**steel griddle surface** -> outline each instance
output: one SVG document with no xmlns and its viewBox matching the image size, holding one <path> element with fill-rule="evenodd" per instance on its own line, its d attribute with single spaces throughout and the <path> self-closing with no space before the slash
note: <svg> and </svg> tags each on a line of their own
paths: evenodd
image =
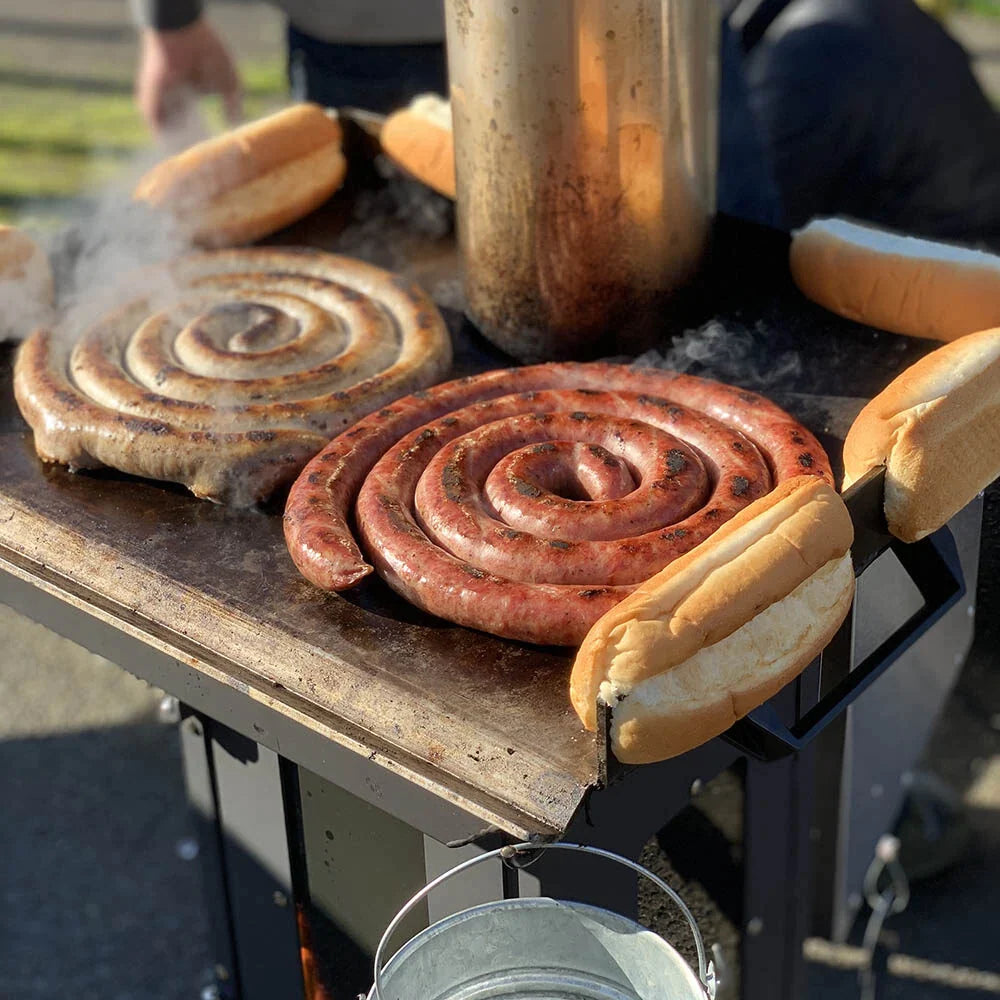
<svg viewBox="0 0 1000 1000">
<path fill-rule="evenodd" d="M 265 511 L 234 511 L 196 500 L 182 488 L 108 472 L 79 474 L 41 464 L 14 403 L 10 383 L 13 348 L 0 348 L 0 558 L 22 576 L 61 592 L 148 637 L 196 669 L 211 667 L 240 691 L 264 690 L 271 702 L 315 720 L 349 745 L 402 764 L 516 830 L 559 831 L 565 827 L 597 774 L 595 739 L 582 730 L 566 698 L 570 656 L 564 651 L 532 648 L 461 628 L 425 615 L 399 599 L 377 578 L 344 595 L 323 594 L 299 576 L 284 548 L 280 498 Z M 840 442 L 860 403 L 837 396 L 871 393 L 926 347 L 834 320 L 795 297 L 782 281 L 780 238 L 764 235 L 773 257 L 753 256 L 773 280 L 762 283 L 755 274 L 716 297 L 710 311 L 777 356 L 789 348 L 800 360 L 778 379 L 766 363 L 741 381 L 769 393 L 820 435 L 836 464 Z M 396 239 L 385 254 L 364 254 L 376 262 L 408 271 L 432 291 L 443 277 L 454 283 L 455 256 L 448 242 Z M 506 363 L 452 313 L 447 316 L 457 343 L 456 373 L 466 373 Z M 285 239 L 344 250 L 344 240 L 312 220 Z M 846 364 L 831 364 L 831 352 L 822 348 L 831 328 L 855 347 Z M 728 367 L 740 360 L 719 355 L 691 367 L 738 381 Z M 747 259 L 739 241 L 762 238 L 737 226 L 722 249 Z"/>
</svg>

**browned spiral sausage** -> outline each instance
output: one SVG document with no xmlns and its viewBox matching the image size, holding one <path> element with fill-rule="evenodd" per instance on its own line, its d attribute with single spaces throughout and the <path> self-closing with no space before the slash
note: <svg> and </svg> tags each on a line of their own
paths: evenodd
<svg viewBox="0 0 1000 1000">
<path fill-rule="evenodd" d="M 36 449 L 43 458 L 83 469 L 106 465 L 134 474 L 186 483 L 198 496 L 246 504 L 268 496 L 279 484 L 288 482 L 330 437 L 391 399 L 438 380 L 451 363 L 451 345 L 443 320 L 428 297 L 411 282 L 359 261 L 311 250 L 256 248 L 188 254 L 165 266 L 137 274 L 134 300 L 90 319 L 79 336 L 69 323 L 53 332 L 39 330 L 24 344 L 15 368 L 14 387 L 21 410 L 34 432 Z"/>
<path fill-rule="evenodd" d="M 391 586 L 421 608 L 464 625 L 533 643 L 578 644 L 594 621 L 642 581 L 710 535 L 721 524 L 783 479 L 807 473 L 833 482 L 827 458 L 814 436 L 767 399 L 723 384 L 664 371 L 570 362 L 499 371 L 448 383 L 401 400 L 363 420 L 331 442 L 305 469 L 291 491 L 284 518 L 289 551 L 303 574 L 323 589 L 345 590 L 371 572 L 347 524 L 354 498 L 361 540 L 375 567 Z"/>
</svg>

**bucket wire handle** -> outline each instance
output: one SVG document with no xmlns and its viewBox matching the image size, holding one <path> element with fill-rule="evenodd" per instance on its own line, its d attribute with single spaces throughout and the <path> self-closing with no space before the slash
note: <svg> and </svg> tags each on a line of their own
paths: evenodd
<svg viewBox="0 0 1000 1000">
<path fill-rule="evenodd" d="M 469 869 L 499 856 L 504 864 L 513 865 L 518 854 L 527 853 L 535 854 L 551 850 L 564 850 L 595 855 L 629 868 L 655 885 L 671 899 L 680 910 L 693 934 L 698 959 L 699 979 L 709 1000 L 715 1000 L 719 982 L 713 961 L 707 960 L 703 939 L 693 915 L 678 893 L 657 876 L 641 865 L 609 851 L 585 845 L 564 843 L 539 844 L 521 843 L 500 848 L 465 861 L 434 879 L 412 897 L 400 910 L 387 927 L 376 950 L 374 961 L 374 1000 L 386 1000 L 382 990 L 382 976 L 385 950 L 394 933 L 411 910 L 439 886 Z"/>
</svg>

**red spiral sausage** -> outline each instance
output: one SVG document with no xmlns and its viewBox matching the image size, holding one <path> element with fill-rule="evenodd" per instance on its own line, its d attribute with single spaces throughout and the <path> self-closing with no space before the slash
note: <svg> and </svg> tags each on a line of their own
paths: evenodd
<svg viewBox="0 0 1000 1000">
<path fill-rule="evenodd" d="M 578 644 L 595 621 L 639 583 L 709 536 L 718 526 L 783 479 L 810 473 L 833 483 L 827 456 L 813 436 L 781 409 L 759 395 L 719 383 L 665 371 L 600 364 L 565 363 L 496 371 L 447 383 L 397 401 L 342 433 L 309 463 L 291 490 L 285 514 L 285 537 L 294 562 L 308 579 L 325 590 L 346 590 L 371 572 L 347 524 L 353 503 L 364 548 L 388 584 L 419 607 L 460 624 L 531 643 Z"/>
</svg>

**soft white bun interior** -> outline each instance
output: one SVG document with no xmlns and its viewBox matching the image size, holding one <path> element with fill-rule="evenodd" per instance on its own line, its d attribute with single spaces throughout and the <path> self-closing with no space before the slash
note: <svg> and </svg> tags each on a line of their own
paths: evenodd
<svg viewBox="0 0 1000 1000">
<path fill-rule="evenodd" d="M 854 591 L 854 570 L 849 552 L 828 562 L 785 597 L 770 605 L 733 633 L 714 644 L 701 649 L 683 663 L 628 688 L 608 682 L 601 684 L 599 698 L 614 708 L 611 737 L 614 753 L 624 763 L 648 763 L 681 754 L 722 732 L 789 682 L 826 646 L 848 612 Z"/>
<path fill-rule="evenodd" d="M 838 604 L 853 581 L 853 569 L 849 553 L 829 562 L 784 598 L 766 608 L 732 634 L 712 645 L 705 647 L 672 669 L 644 680 L 629 690 L 607 681 L 601 684 L 599 697 L 606 705 L 616 706 L 615 725 L 620 727 L 638 707 L 670 711 L 710 704 L 718 699 L 720 691 L 752 685 L 769 673 L 782 673 L 805 645 L 825 630 L 828 613 Z M 739 718 L 734 703 L 733 720 Z"/>
<path fill-rule="evenodd" d="M 847 434 L 844 447 L 845 488 L 858 480 L 869 470 L 885 464 L 885 510 L 890 531 L 905 542 L 917 541 L 942 526 L 1000 474 L 1000 328 L 968 335 L 929 354 L 904 371 L 863 409 Z"/>
<path fill-rule="evenodd" d="M 452 128 L 452 117 L 450 101 L 432 92 L 415 97 L 408 108 L 411 113 L 426 120 L 436 126 L 450 132 Z"/>
<path fill-rule="evenodd" d="M 864 248 L 879 253 L 910 258 L 973 265 L 992 268 L 1000 275 L 1000 257 L 986 252 L 932 240 L 899 234 L 840 218 L 821 218 L 814 220 L 793 233 L 794 237 L 815 233 L 825 233 L 832 237 Z"/>
</svg>

